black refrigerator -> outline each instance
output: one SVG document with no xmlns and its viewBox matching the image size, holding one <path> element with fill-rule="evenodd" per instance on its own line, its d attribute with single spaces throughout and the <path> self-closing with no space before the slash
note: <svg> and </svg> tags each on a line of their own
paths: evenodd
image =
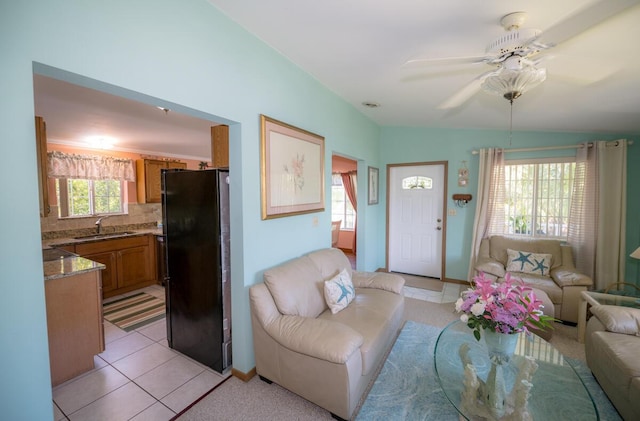
<svg viewBox="0 0 640 421">
<path fill-rule="evenodd" d="M 166 276 L 165 281 L 167 320 L 167 338 L 170 347 L 221 373 L 231 365 L 231 330 L 229 197 L 228 169 L 200 170 L 162 170 L 162 199 L 163 229 L 166 257 Z"/>
</svg>

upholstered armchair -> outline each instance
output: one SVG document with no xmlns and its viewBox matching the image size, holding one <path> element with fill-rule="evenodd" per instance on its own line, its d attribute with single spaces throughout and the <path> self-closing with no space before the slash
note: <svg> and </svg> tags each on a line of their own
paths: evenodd
<svg viewBox="0 0 640 421">
<path fill-rule="evenodd" d="M 561 240 L 520 238 L 501 236 L 493 236 L 482 240 L 476 263 L 474 268 L 476 272 L 482 272 L 494 280 L 502 280 L 508 272 L 511 277 L 520 279 L 529 286 L 545 292 L 555 307 L 555 317 L 561 320 L 577 323 L 578 319 L 578 311 L 580 300 L 580 292 L 588 289 L 592 284 L 591 278 L 578 272 L 574 265 L 572 248 Z"/>
</svg>

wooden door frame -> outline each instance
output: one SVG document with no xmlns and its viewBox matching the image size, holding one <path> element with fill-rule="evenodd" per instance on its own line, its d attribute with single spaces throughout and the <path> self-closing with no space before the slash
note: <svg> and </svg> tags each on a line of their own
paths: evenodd
<svg viewBox="0 0 640 421">
<path fill-rule="evenodd" d="M 440 280 L 444 281 L 446 278 L 446 254 L 447 210 L 448 174 L 448 161 L 429 161 L 427 162 L 392 164 L 387 164 L 386 173 L 386 226 L 385 269 L 388 273 L 389 269 L 389 232 L 390 210 L 390 173 L 392 168 L 412 166 L 424 166 L 443 165 L 443 185 L 442 218 L 442 228 L 441 261 L 441 273 Z"/>
</svg>

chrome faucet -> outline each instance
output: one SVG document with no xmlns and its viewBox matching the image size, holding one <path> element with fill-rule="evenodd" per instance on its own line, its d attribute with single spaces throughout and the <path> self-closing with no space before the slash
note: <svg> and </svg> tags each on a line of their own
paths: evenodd
<svg viewBox="0 0 640 421">
<path fill-rule="evenodd" d="M 95 223 L 97 231 L 97 234 L 101 234 L 102 228 L 102 220 L 109 217 L 109 215 L 105 215 L 105 216 L 100 217 Z"/>
</svg>

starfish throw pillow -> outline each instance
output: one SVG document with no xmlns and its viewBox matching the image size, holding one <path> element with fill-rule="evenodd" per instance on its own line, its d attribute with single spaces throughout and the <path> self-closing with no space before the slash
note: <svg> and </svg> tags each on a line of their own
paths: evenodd
<svg viewBox="0 0 640 421">
<path fill-rule="evenodd" d="M 548 276 L 551 265 L 551 261 L 552 255 L 550 254 L 537 253 L 507 249 L 508 260 L 507 263 L 507 272 L 515 272 L 535 274 L 543 276 Z"/>
<path fill-rule="evenodd" d="M 331 279 L 325 282 L 324 287 L 324 294 L 327 304 L 331 310 L 332 314 L 335 314 L 347 307 L 350 302 L 355 298 L 355 290 L 351 278 L 345 268 L 340 273 Z"/>
</svg>

